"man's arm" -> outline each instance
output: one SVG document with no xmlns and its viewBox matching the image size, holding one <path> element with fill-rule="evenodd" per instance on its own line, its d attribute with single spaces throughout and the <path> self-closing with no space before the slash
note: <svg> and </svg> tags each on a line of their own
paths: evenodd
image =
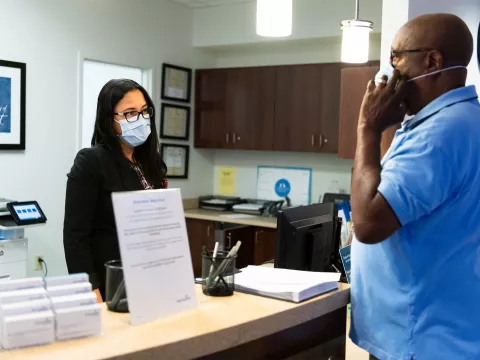
<svg viewBox="0 0 480 360">
<path fill-rule="evenodd" d="M 370 244 L 379 243 L 387 238 L 401 226 L 394 212 L 384 198 L 377 190 L 380 183 L 381 166 L 380 163 L 380 153 L 381 133 L 375 131 L 366 126 L 360 124 L 357 133 L 357 145 L 351 187 L 351 194 L 352 214 L 354 225 L 356 239 L 363 243 Z"/>
<path fill-rule="evenodd" d="M 377 190 L 380 184 L 382 170 L 380 161 L 381 141 L 381 134 L 387 128 L 402 121 L 405 115 L 405 109 L 401 106 L 406 83 L 400 76 L 397 70 L 388 84 L 384 76 L 384 83 L 377 86 L 370 80 L 361 108 L 357 132 L 357 143 L 351 187 L 352 218 L 357 240 L 367 244 L 374 244 L 383 241 L 402 226 L 396 215 L 386 200 Z"/>
</svg>

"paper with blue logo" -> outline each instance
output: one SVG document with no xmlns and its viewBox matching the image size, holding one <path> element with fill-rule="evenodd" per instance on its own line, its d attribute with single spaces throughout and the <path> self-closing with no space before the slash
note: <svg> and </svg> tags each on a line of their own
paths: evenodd
<svg viewBox="0 0 480 360">
<path fill-rule="evenodd" d="M 5 77 L 0 77 L 0 133 L 11 133 L 11 78 Z"/>
<path fill-rule="evenodd" d="M 340 254 L 342 262 L 346 275 L 348 283 L 350 283 L 351 265 L 351 245 L 346 246 L 340 249 Z"/>
<path fill-rule="evenodd" d="M 257 170 L 257 199 L 262 200 L 280 200 L 289 197 L 293 206 L 302 205 L 306 205 L 310 204 L 311 196 L 312 168 L 306 168 L 284 167 L 268 166 L 259 166 Z"/>
<path fill-rule="evenodd" d="M 133 325 L 140 324 L 195 308 L 197 304 L 194 278 L 181 194 L 179 189 L 158 190 L 112 193 L 112 199 L 119 242 L 131 322 Z"/>
</svg>

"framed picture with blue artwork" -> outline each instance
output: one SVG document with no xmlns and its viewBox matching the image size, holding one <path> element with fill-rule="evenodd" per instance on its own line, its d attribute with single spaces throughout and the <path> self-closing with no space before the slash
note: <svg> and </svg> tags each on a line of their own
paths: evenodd
<svg viewBox="0 0 480 360">
<path fill-rule="evenodd" d="M 26 64 L 22 63 L 0 60 L 0 150 L 25 150 L 25 123 L 26 79 Z"/>
</svg>

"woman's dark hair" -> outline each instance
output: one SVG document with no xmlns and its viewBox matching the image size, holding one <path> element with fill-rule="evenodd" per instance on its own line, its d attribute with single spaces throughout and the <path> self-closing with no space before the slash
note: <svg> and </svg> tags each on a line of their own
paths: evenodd
<svg viewBox="0 0 480 360">
<path fill-rule="evenodd" d="M 166 176 L 167 168 L 160 155 L 155 122 L 155 108 L 152 99 L 144 88 L 133 80 L 125 79 L 114 79 L 105 84 L 98 97 L 97 109 L 94 133 L 92 139 L 91 146 L 104 145 L 119 154 L 123 154 L 118 137 L 115 132 L 113 123 L 114 109 L 117 104 L 128 92 L 136 90 L 141 91 L 146 101 L 147 105 L 153 109 L 153 115 L 150 122 L 151 128 L 151 134 L 145 143 L 135 148 L 134 155 L 135 162 L 141 167 L 147 180 L 157 189 L 162 187 L 162 181 Z"/>
</svg>

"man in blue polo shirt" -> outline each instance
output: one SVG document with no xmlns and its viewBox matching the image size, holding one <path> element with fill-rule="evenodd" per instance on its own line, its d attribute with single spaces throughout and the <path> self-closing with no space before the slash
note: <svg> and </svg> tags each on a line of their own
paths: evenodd
<svg viewBox="0 0 480 360">
<path fill-rule="evenodd" d="M 354 343 L 367 350 L 375 358 L 383 360 L 445 360 L 480 359 L 480 106 L 475 86 L 465 86 L 467 72 L 466 67 L 472 58 L 473 40 L 468 27 L 459 17 L 447 14 L 433 14 L 413 19 L 398 32 L 392 45 L 391 63 L 395 70 L 390 78 L 382 75 L 377 85 L 372 81 L 368 86 L 359 118 L 357 144 L 351 190 L 352 216 L 356 238 L 352 246 L 352 329 L 350 335 Z M 406 114 L 416 116 L 403 123 L 385 157 L 380 163 L 381 133 L 388 127 L 402 122 Z"/>
</svg>

